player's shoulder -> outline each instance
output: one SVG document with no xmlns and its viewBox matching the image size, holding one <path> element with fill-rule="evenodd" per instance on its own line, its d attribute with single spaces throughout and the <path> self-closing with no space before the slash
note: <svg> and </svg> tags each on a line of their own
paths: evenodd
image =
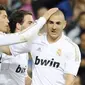
<svg viewBox="0 0 85 85">
<path fill-rule="evenodd" d="M 69 49 L 65 51 L 69 52 L 68 53 L 68 57 L 71 53 L 71 55 L 75 55 L 75 60 L 79 61 L 80 63 L 81 58 L 81 54 L 79 48 L 80 47 L 69 38 L 70 37 L 65 36 L 65 40 L 68 44 L 68 46 L 65 46 Z"/>
<path fill-rule="evenodd" d="M 71 49 L 76 49 L 74 48 L 79 49 L 78 45 L 71 40 L 70 38 L 65 35 L 64 34 L 64 39 L 68 47 L 69 46 L 73 48 Z"/>
</svg>

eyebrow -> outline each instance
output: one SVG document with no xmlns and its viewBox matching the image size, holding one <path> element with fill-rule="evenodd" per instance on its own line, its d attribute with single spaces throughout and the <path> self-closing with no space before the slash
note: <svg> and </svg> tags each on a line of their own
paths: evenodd
<svg viewBox="0 0 85 85">
<path fill-rule="evenodd" d="M 33 23 L 33 21 L 29 21 L 27 22 Z"/>
<path fill-rule="evenodd" d="M 48 22 L 54 22 L 52 20 L 48 20 Z"/>
<path fill-rule="evenodd" d="M 54 23 L 54 21 L 50 20 L 47 21 L 50 22 Z M 56 21 L 56 23 L 61 23 L 61 21 Z"/>
</svg>

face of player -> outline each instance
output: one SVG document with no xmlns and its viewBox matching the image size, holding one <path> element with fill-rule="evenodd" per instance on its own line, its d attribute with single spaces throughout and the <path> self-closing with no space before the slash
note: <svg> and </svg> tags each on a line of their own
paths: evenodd
<svg viewBox="0 0 85 85">
<path fill-rule="evenodd" d="M 8 26 L 9 21 L 7 17 L 7 15 L 6 11 L 2 10 L 1 12 L 0 10 L 0 31 L 5 33 L 9 32 L 10 28 L 9 30 L 9 24 Z"/>
<path fill-rule="evenodd" d="M 47 36 L 48 40 L 55 41 L 56 40 L 61 36 L 62 32 L 66 25 L 66 22 L 63 16 L 61 15 L 52 15 L 48 21 L 47 24 Z"/>
<path fill-rule="evenodd" d="M 16 32 L 21 31 L 25 29 L 32 24 L 34 20 L 33 19 L 32 15 L 28 15 L 30 14 L 26 15 L 25 15 L 23 20 L 23 24 L 21 25 L 20 23 L 19 26 L 17 26 Z"/>
<path fill-rule="evenodd" d="M 24 18 L 23 23 L 24 21 L 23 25 L 25 29 L 26 28 L 32 24 L 34 20 L 33 19 L 32 15 L 25 15 Z"/>
</svg>

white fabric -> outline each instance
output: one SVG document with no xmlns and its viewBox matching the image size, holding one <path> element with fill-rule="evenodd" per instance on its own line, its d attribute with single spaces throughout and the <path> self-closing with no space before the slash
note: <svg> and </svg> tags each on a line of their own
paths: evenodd
<svg viewBox="0 0 85 85">
<path fill-rule="evenodd" d="M 9 56 L 3 53 L 2 52 L 2 57 L 0 65 L 1 65 L 0 72 L 0 85 L 25 85 L 25 77 L 27 76 L 28 62 L 28 54 L 26 53 L 17 55 L 16 57 L 14 56 Z"/>
<path fill-rule="evenodd" d="M 79 49 L 77 45 L 73 43 L 70 39 L 63 35 L 62 35 L 61 39 L 59 39 L 56 43 L 50 44 L 49 44 L 47 40 L 46 35 L 41 35 L 43 36 L 40 36 L 32 42 L 32 43 L 31 47 L 28 47 L 31 45 L 26 43 L 25 43 L 23 47 L 22 46 L 18 47 L 17 46 L 15 47 L 10 46 L 12 47 L 10 47 L 13 53 L 13 54 L 17 55 L 22 52 L 25 52 L 24 49 L 30 51 L 27 49 L 30 48 L 30 49 L 33 60 L 33 65 L 32 68 L 33 66 L 32 74 L 33 72 L 32 81 L 32 85 L 65 85 L 65 81 L 64 77 L 65 73 L 68 73 L 73 75 L 76 76 L 78 71 L 81 59 L 81 57 Z"/>
<path fill-rule="evenodd" d="M 29 41 L 29 42 L 32 41 L 33 38 L 36 37 L 36 36 L 39 31 L 43 26 L 46 22 L 46 19 L 43 17 L 41 17 L 41 18 L 34 22 L 34 24 L 33 24 L 23 31 L 18 33 L 10 34 L 6 34 L 8 35 L 4 34 L 6 35 L 0 34 L 0 45 L 5 45 L 17 43 Z"/>
</svg>

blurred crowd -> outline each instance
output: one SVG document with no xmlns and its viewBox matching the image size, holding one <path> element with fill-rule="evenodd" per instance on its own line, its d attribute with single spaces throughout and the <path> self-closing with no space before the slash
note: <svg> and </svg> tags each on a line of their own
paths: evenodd
<svg viewBox="0 0 85 85">
<path fill-rule="evenodd" d="M 8 15 L 9 17 L 10 15 L 14 10 L 19 9 L 24 10 L 31 11 L 33 15 L 33 18 L 36 19 L 43 15 L 47 10 L 53 7 L 58 7 L 64 14 L 67 21 L 67 25 L 64 31 L 65 34 L 69 37 L 76 43 L 78 44 L 81 52 L 81 65 L 79 69 L 78 76 L 76 78 L 74 85 L 85 85 L 85 0 L 0 0 L 0 4 L 2 4 L 6 6 Z M 29 74 L 31 71 L 32 61 L 30 60 L 32 60 L 30 57 L 29 61 L 29 65 L 30 69 L 29 70 Z"/>
</svg>

